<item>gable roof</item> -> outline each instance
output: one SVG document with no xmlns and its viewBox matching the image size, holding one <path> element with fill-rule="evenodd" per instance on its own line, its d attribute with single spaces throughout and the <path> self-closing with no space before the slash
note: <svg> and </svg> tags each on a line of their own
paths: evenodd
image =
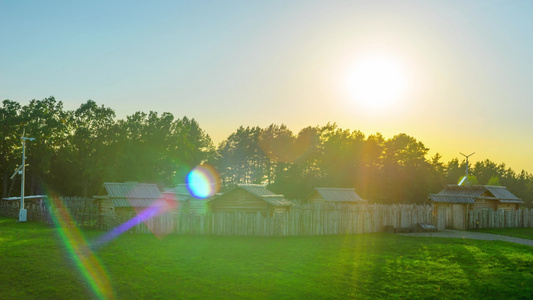
<svg viewBox="0 0 533 300">
<path fill-rule="evenodd" d="M 502 203 L 524 203 L 523 201 L 508 191 L 506 187 L 502 186 L 478 185 L 467 186 L 449 185 L 437 194 L 430 194 L 429 198 L 433 202 L 458 203 L 468 203 L 466 204 L 474 203 L 476 199 L 483 199 L 496 200 Z M 488 191 L 495 197 L 489 197 L 483 196 Z"/>
<path fill-rule="evenodd" d="M 186 184 L 180 184 L 175 187 L 168 190 L 170 190 L 176 194 L 185 195 L 191 195 L 189 190 L 188 189 Z"/>
<path fill-rule="evenodd" d="M 119 198 L 142 199 L 157 199 L 161 197 L 161 193 L 158 188 L 156 184 L 140 183 L 133 182 L 119 183 L 112 183 L 106 182 L 104 186 L 110 198 Z"/>
<path fill-rule="evenodd" d="M 457 195 L 450 195 L 434 194 L 430 194 L 430 200 L 434 202 L 446 203 L 467 204 L 472 204 L 476 201 L 474 197 Z"/>
<path fill-rule="evenodd" d="M 507 188 L 503 186 L 485 186 L 488 191 L 492 193 L 495 197 L 499 198 L 502 200 L 521 200 L 507 190 Z"/>
<path fill-rule="evenodd" d="M 264 185 L 250 184 L 238 184 L 236 188 L 240 188 L 261 199 L 272 205 L 277 206 L 294 206 L 291 202 L 285 199 L 283 195 L 279 195 L 267 189 Z"/>
<path fill-rule="evenodd" d="M 136 182 L 114 183 L 107 182 L 103 184 L 108 194 L 105 196 L 95 196 L 96 199 L 110 199 L 115 207 L 147 207 L 153 204 L 157 200 L 161 198 L 161 193 L 156 184 L 138 183 Z"/>
<path fill-rule="evenodd" d="M 184 201 L 194 198 L 188 189 L 186 184 L 180 184 L 175 187 L 165 189 L 164 193 L 167 194 L 171 194 L 176 195 L 177 200 Z"/>
<path fill-rule="evenodd" d="M 353 188 L 315 188 L 315 190 L 325 201 L 330 202 L 361 202 L 365 201 L 357 194 Z"/>
</svg>

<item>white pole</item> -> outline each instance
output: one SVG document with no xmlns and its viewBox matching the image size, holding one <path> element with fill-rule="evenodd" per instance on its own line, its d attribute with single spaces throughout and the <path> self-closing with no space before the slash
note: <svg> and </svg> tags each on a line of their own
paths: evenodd
<svg viewBox="0 0 533 300">
<path fill-rule="evenodd" d="M 22 159 L 22 170 L 21 189 L 21 197 L 20 206 L 19 221 L 21 222 L 25 222 L 26 220 L 25 216 L 23 216 L 24 212 L 24 191 L 25 171 L 25 139 L 26 138 L 22 137 L 23 148 Z"/>
<path fill-rule="evenodd" d="M 25 191 L 24 193 L 25 177 L 25 158 L 26 160 L 25 153 L 25 141 L 28 140 L 32 141 L 36 139 L 32 138 L 28 138 L 23 136 L 22 139 L 23 146 L 22 163 L 22 167 L 21 165 L 22 170 L 21 189 L 21 200 L 20 205 L 19 222 L 26 222 L 27 218 L 27 212 L 25 208 L 24 210 L 24 197 Z"/>
</svg>

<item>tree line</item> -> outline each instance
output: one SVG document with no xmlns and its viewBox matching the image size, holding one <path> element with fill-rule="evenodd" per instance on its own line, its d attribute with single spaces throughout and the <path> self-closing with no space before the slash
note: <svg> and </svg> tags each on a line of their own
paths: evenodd
<svg viewBox="0 0 533 300">
<path fill-rule="evenodd" d="M 174 117 L 171 113 L 137 112 L 123 119 L 117 119 L 114 110 L 89 100 L 75 110 L 65 110 L 61 102 L 51 97 L 33 101 L 24 106 L 15 101 L 4 100 L 0 109 L 1 135 L 0 167 L 2 180 L 2 197 L 15 196 L 20 192 L 20 176 L 10 177 L 21 162 L 21 135 L 37 139 L 27 143 L 26 194 L 53 193 L 64 196 L 91 196 L 102 192 L 103 182 L 117 182 L 132 181 L 156 183 L 163 188 L 183 183 L 188 172 L 196 166 L 206 163 L 214 166 L 218 172 L 223 189 L 242 183 L 266 184 L 268 188 L 291 199 L 301 199 L 307 196 L 314 187 L 352 187 L 364 198 L 377 203 L 424 203 L 430 193 L 437 193 L 447 184 L 455 184 L 465 173 L 465 162 L 456 158 L 444 163 L 440 153 L 428 158 L 428 148 L 414 137 L 401 133 L 387 139 L 379 133 L 366 135 L 360 131 L 339 128 L 335 123 L 307 127 L 294 134 L 285 124 L 273 124 L 265 128 L 241 126 L 217 146 L 194 119 Z M 497 164 L 487 159 L 470 166 L 470 183 L 503 185 L 530 205 L 533 199 L 533 176 L 523 170 L 518 174 L 503 163 Z"/>
</svg>

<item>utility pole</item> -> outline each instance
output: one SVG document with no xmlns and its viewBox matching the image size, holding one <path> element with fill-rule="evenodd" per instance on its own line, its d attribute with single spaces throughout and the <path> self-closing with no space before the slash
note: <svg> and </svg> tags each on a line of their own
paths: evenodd
<svg viewBox="0 0 533 300">
<path fill-rule="evenodd" d="M 20 210 L 19 215 L 19 222 L 26 222 L 27 220 L 27 211 L 24 207 L 24 193 L 25 173 L 25 141 L 27 140 L 32 141 L 36 139 L 34 138 L 28 138 L 23 136 L 21 139 L 22 139 L 23 152 L 22 153 L 22 163 L 21 167 L 22 169 L 21 190 Z"/>
</svg>

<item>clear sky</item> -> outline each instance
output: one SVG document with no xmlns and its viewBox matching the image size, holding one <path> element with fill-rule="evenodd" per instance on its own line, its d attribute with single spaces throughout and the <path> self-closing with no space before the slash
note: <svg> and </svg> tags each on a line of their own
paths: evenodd
<svg viewBox="0 0 533 300">
<path fill-rule="evenodd" d="M 515 170 L 533 172 L 533 5 L 531 1 L 192 1 L 0 1 L 0 100 L 11 99 L 26 105 L 31 99 L 42 99 L 52 95 L 64 103 L 66 109 L 75 109 L 89 99 L 114 109 L 120 119 L 137 111 L 171 112 L 177 117 L 195 118 L 217 144 L 241 126 L 265 126 L 284 123 L 296 133 L 303 127 L 335 122 L 344 129 L 357 129 L 369 134 L 380 132 L 387 138 L 404 131 L 430 147 L 430 154 L 441 153 L 446 162 L 462 153 L 476 152 L 471 161 L 490 159 L 498 163 L 504 162 Z"/>
</svg>

